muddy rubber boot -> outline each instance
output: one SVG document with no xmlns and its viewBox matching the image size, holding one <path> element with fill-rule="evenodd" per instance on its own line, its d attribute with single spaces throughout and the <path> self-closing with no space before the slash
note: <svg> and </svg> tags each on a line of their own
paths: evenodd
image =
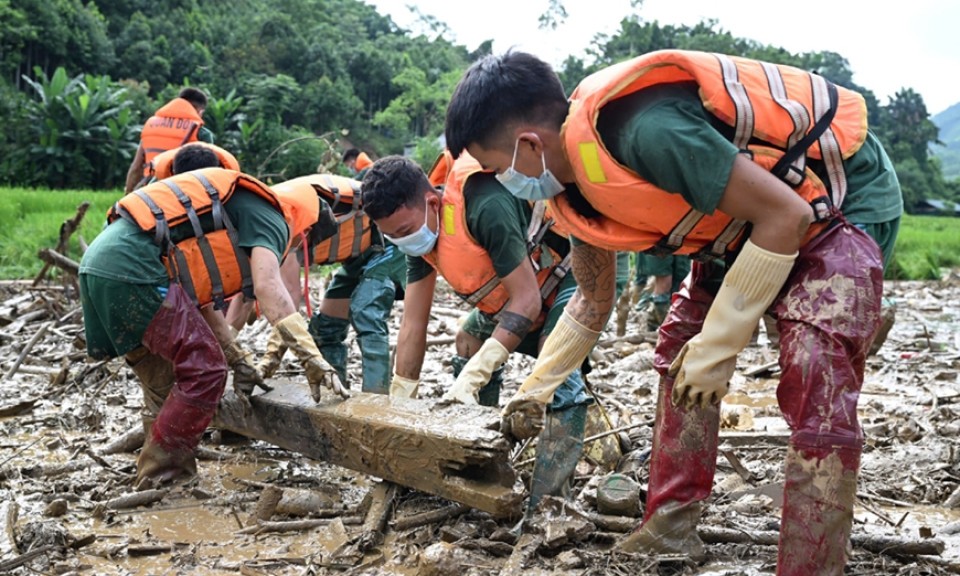
<svg viewBox="0 0 960 576">
<path fill-rule="evenodd" d="M 658 294 L 651 297 L 652 305 L 648 313 L 646 327 L 647 331 L 657 331 L 665 318 L 670 306 L 671 294 Z"/>
<path fill-rule="evenodd" d="M 174 482 L 187 481 L 197 475 L 197 464 L 193 449 L 186 448 L 182 446 L 164 448 L 156 440 L 154 434 L 151 432 L 146 435 L 145 443 L 137 459 L 137 473 L 134 484 L 136 490 L 144 490 L 151 489 Z"/>
<path fill-rule="evenodd" d="M 481 388 L 477 393 L 479 404 L 483 406 L 498 407 L 503 383 L 503 374 L 504 368 L 501 367 L 493 371 L 488 383 Z M 459 376 L 469 359 L 459 355 L 454 355 L 451 359 L 451 364 L 453 368 L 453 374 L 454 378 Z"/>
<path fill-rule="evenodd" d="M 857 474 L 861 450 L 857 447 L 807 447 L 795 446 L 791 443 L 787 453 L 777 572 L 778 576 L 796 576 L 814 574 L 826 576 L 842 575 L 846 564 L 857 484 Z"/>
<path fill-rule="evenodd" d="M 629 553 L 660 554 L 680 554 L 689 556 L 693 560 L 699 562 L 705 558 L 704 544 L 696 532 L 701 513 L 701 504 L 697 502 L 685 503 L 669 502 L 660 506 L 654 514 L 646 519 L 639 529 L 632 533 L 618 545 L 618 550 Z"/>
<path fill-rule="evenodd" d="M 671 400 L 674 380 L 668 377 L 662 377 L 660 383 L 651 457 L 644 523 L 616 546 L 626 552 L 637 552 L 686 554 L 698 561 L 704 557 L 704 545 L 695 531 L 701 510 L 701 503 L 711 492 L 716 465 L 719 425 L 719 410 L 717 406 L 685 408 L 674 406 Z"/>
<path fill-rule="evenodd" d="M 879 328 L 875 334 L 868 352 L 869 357 L 877 354 L 885 342 L 890 331 L 895 324 L 897 307 L 895 303 L 884 298 L 881 304 L 881 320 Z"/>
<path fill-rule="evenodd" d="M 137 377 L 144 396 L 144 412 L 154 418 L 159 411 L 165 399 L 174 385 L 175 381 L 173 366 L 171 362 L 155 354 L 150 353 L 146 348 L 140 347 L 125 356 L 126 363 Z"/>
<path fill-rule="evenodd" d="M 350 386 L 346 376 L 346 369 L 348 354 L 348 349 L 345 343 L 349 326 L 349 319 L 334 317 L 318 312 L 309 321 L 308 329 L 324 359 L 335 369 L 344 387 L 349 388 Z"/>
<path fill-rule="evenodd" d="M 219 343 L 197 308 L 179 285 L 174 284 L 169 287 L 165 300 L 144 332 L 142 343 L 152 353 L 171 362 L 176 382 L 163 402 L 144 444 L 138 463 L 136 486 L 140 488 L 196 474 L 196 463 L 193 453 L 205 429 L 210 423 L 223 392 L 227 377 L 227 364 Z"/>
<path fill-rule="evenodd" d="M 543 497 L 549 495 L 567 498 L 569 494 L 569 481 L 582 454 L 584 433 L 587 411 L 587 405 L 577 405 L 563 410 L 547 412 L 544 428 L 538 437 L 534 467 L 531 480 L 530 494 L 525 516 L 528 518 L 532 516 Z"/>
</svg>

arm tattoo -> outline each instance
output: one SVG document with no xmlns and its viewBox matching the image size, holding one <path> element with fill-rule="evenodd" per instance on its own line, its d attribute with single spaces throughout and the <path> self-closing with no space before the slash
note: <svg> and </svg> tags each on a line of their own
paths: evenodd
<svg viewBox="0 0 960 576">
<path fill-rule="evenodd" d="M 578 291 L 568 304 L 567 309 L 578 321 L 594 330 L 602 330 L 605 325 L 613 306 L 615 295 L 616 271 L 616 252 L 588 245 L 577 245 L 572 247 L 572 267 L 578 286 Z"/>
<path fill-rule="evenodd" d="M 528 333 L 532 325 L 532 320 L 520 314 L 508 311 L 502 311 L 499 315 L 499 327 L 507 331 L 512 333 L 522 340 Z"/>
</svg>

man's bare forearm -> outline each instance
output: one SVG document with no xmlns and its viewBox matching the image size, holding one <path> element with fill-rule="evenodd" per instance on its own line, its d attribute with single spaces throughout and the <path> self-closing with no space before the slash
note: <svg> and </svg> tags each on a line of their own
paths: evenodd
<svg viewBox="0 0 960 576">
<path fill-rule="evenodd" d="M 578 290 L 567 305 L 566 310 L 571 316 L 584 326 L 598 332 L 603 330 L 614 304 L 616 283 L 616 253 L 586 244 L 578 244 L 571 247 L 572 269 L 578 285 Z"/>
</svg>

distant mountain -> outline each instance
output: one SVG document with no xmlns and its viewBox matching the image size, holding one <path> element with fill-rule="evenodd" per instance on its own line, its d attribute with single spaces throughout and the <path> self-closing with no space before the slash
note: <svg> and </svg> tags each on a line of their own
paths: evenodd
<svg viewBox="0 0 960 576">
<path fill-rule="evenodd" d="M 934 154 L 941 160 L 944 177 L 948 179 L 960 178 L 960 103 L 958 103 L 931 118 L 932 122 L 939 128 L 939 140 L 945 145 L 932 147 Z"/>
</svg>

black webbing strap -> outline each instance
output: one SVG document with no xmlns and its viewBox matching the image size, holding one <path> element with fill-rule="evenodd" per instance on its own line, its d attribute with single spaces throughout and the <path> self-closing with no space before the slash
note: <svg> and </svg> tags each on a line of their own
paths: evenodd
<svg viewBox="0 0 960 576">
<path fill-rule="evenodd" d="M 141 190 L 133 191 L 149 208 L 155 219 L 155 231 L 154 242 L 164 250 L 166 248 L 166 244 L 169 239 L 169 226 L 162 209 L 145 193 Z M 132 217 L 124 210 L 121 215 L 129 218 L 133 221 Z"/>
<path fill-rule="evenodd" d="M 190 223 L 211 282 L 211 290 L 214 307 L 217 310 L 225 309 L 226 305 L 222 279 L 217 262 L 208 238 L 204 233 L 197 214 L 192 205 L 191 199 L 174 183 L 169 180 L 160 181 L 171 190 L 184 207 Z"/>
<path fill-rule="evenodd" d="M 801 155 L 805 155 L 808 148 L 827 130 L 835 116 L 838 108 L 839 97 L 836 85 L 831 82 L 825 81 L 829 97 L 829 107 L 822 117 L 817 121 L 808 133 L 793 146 L 789 148 L 769 172 L 788 183 L 787 176 L 791 166 Z"/>
</svg>

